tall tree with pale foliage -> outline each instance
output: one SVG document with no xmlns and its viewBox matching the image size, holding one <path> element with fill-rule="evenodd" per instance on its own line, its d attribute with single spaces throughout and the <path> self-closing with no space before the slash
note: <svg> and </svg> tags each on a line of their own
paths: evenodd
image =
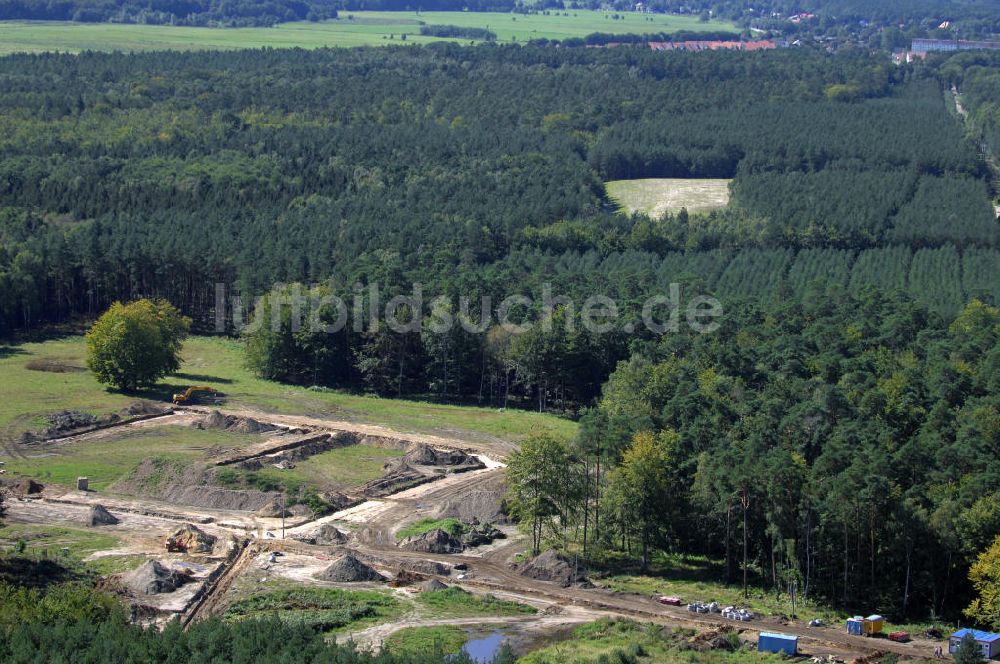
<svg viewBox="0 0 1000 664">
<path fill-rule="evenodd" d="M 976 592 L 977 596 L 964 612 L 968 617 L 980 624 L 995 630 L 1000 630 L 1000 536 L 997 536 L 989 548 L 982 552 L 969 570 L 969 578 Z"/>
<path fill-rule="evenodd" d="M 190 319 L 182 315 L 176 307 L 164 300 L 153 301 L 142 299 L 126 304 L 116 302 L 101 316 L 86 335 L 87 365 L 101 383 L 122 390 L 131 391 L 150 386 L 163 377 L 178 370 L 180 366 L 180 352 L 191 325 Z"/>
</svg>

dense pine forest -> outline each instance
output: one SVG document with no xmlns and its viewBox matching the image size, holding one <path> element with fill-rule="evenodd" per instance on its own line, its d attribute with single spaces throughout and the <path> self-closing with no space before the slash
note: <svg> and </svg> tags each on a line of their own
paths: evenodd
<svg viewBox="0 0 1000 664">
<path fill-rule="evenodd" d="M 215 311 L 215 284 L 223 283 L 249 301 L 279 283 L 318 283 L 349 300 L 355 283 L 378 284 L 385 300 L 421 283 L 427 299 L 527 294 L 538 302 L 547 282 L 555 294 L 579 299 L 598 292 L 616 299 L 626 319 L 638 317 L 644 299 L 678 281 L 689 295 L 711 292 L 725 301 L 805 295 L 812 283 L 861 294 L 868 288 L 904 291 L 947 319 L 974 297 L 993 303 L 1000 295 L 998 235 L 979 138 L 955 116 L 947 90 L 953 81 L 964 85 L 982 136 L 997 131 L 989 82 L 999 64 L 985 55 L 916 68 L 894 68 L 880 56 L 802 52 L 666 54 L 632 50 L 438 45 L 427 48 L 135 55 L 15 56 L 0 61 L 0 331 L 9 333 L 100 311 L 114 300 L 154 295 L 175 302 L 205 331 L 232 311 Z M 268 377 L 396 394 L 430 393 L 482 402 L 578 407 L 590 402 L 632 339 L 622 333 L 508 340 L 497 334 L 447 340 L 407 339 L 363 330 L 282 344 L 262 338 L 256 366 Z M 604 180 L 638 177 L 733 177 L 731 205 L 717 213 L 630 218 L 615 212 L 604 195 Z M 553 346 L 540 356 L 536 344 Z"/>
<path fill-rule="evenodd" d="M 550 539 L 568 538 L 579 523 L 602 551 L 682 551 L 722 558 L 731 577 L 740 565 L 772 589 L 800 579 L 803 592 L 848 607 L 858 602 L 895 616 L 959 615 L 972 597 L 965 573 L 1000 529 L 1000 388 L 999 384 L 1000 250 L 988 157 L 997 144 L 999 56 L 967 53 L 894 68 L 885 56 L 845 52 L 659 53 L 640 50 L 437 45 L 419 48 L 132 55 L 18 56 L 0 59 L 0 333 L 10 335 L 99 313 L 112 302 L 146 296 L 168 298 L 208 331 L 220 317 L 236 335 L 231 308 L 216 310 L 216 283 L 250 300 L 284 284 L 259 302 L 256 316 L 279 310 L 278 322 L 245 332 L 249 365 L 264 377 L 303 384 L 562 411 L 581 416 L 581 433 L 559 465 L 570 492 L 552 497 Z M 712 293 L 726 306 L 721 328 L 711 335 L 620 327 L 603 334 L 562 324 L 514 335 L 501 328 L 406 334 L 377 329 L 294 330 L 280 300 L 297 285 L 350 301 L 358 284 L 378 286 L 385 301 L 420 282 L 426 300 L 529 295 L 538 305 L 547 289 L 576 301 L 598 293 L 616 300 L 624 323 L 635 324 L 646 299 L 679 283 L 683 298 Z M 709 214 L 623 215 L 605 196 L 607 180 L 657 177 L 732 178 L 730 205 Z M 632 483 L 632 467 L 655 469 L 656 483 Z M 956 112 L 951 85 L 962 90 L 969 118 Z M 560 324 L 576 313 L 566 305 L 554 312 Z M 35 637 L 21 626 L 14 645 Z"/>
</svg>

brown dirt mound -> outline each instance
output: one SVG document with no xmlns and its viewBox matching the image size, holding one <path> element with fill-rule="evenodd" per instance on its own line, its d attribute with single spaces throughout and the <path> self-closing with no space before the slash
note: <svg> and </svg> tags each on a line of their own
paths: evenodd
<svg viewBox="0 0 1000 664">
<path fill-rule="evenodd" d="M 114 516 L 102 505 L 92 505 L 89 510 L 86 524 L 91 527 L 114 525 L 120 523 L 119 519 Z"/>
<path fill-rule="evenodd" d="M 407 560 L 400 566 L 407 570 L 413 572 L 420 574 L 444 576 L 448 576 L 452 570 L 446 565 L 437 561 L 425 560 Z"/>
<path fill-rule="evenodd" d="M 328 524 L 323 524 L 312 533 L 311 538 L 319 545 L 332 545 L 343 544 L 348 540 L 348 536 L 332 525 Z"/>
<path fill-rule="evenodd" d="M 434 529 L 421 535 L 408 538 L 400 544 L 401 548 L 412 551 L 441 554 L 456 553 L 463 551 L 464 547 L 460 540 L 443 530 L 439 529 Z"/>
<path fill-rule="evenodd" d="M 292 513 L 285 507 L 283 508 L 281 500 L 279 498 L 275 497 L 262 507 L 252 513 L 256 516 L 266 518 L 276 518 L 292 516 Z"/>
<path fill-rule="evenodd" d="M 272 431 L 277 429 L 272 425 L 260 422 L 251 418 L 235 418 L 228 428 L 232 432 L 244 434 L 254 434 Z"/>
<path fill-rule="evenodd" d="M 235 433 L 246 434 L 256 434 L 276 430 L 275 426 L 257 421 L 251 418 L 247 418 L 223 415 L 219 410 L 212 410 L 208 415 L 193 425 L 197 428 L 206 429 L 224 429 Z"/>
<path fill-rule="evenodd" d="M 48 372 L 53 373 L 74 373 L 87 371 L 84 367 L 77 366 L 68 364 L 54 360 L 41 359 L 39 360 L 32 360 L 26 363 L 25 368 L 32 371 Z"/>
<path fill-rule="evenodd" d="M 158 594 L 174 592 L 185 580 L 182 575 L 154 560 L 150 560 L 135 570 L 124 575 L 123 580 L 126 587 L 138 594 Z"/>
<path fill-rule="evenodd" d="M 357 502 L 346 494 L 335 491 L 324 491 L 319 494 L 319 497 L 325 502 L 330 505 L 333 511 L 339 511 L 348 507 Z"/>
<path fill-rule="evenodd" d="M 184 526 L 173 533 L 168 539 L 176 548 L 189 553 L 210 553 L 213 551 L 217 538 L 203 531 L 192 524 L 185 524 Z"/>
<path fill-rule="evenodd" d="M 202 429 L 225 429 L 229 427 L 230 423 L 230 419 L 217 410 L 212 410 L 207 416 L 197 423 Z"/>
<path fill-rule="evenodd" d="M 371 567 L 357 559 L 353 554 L 347 553 L 332 563 L 325 569 L 314 576 L 318 579 L 326 581 L 346 583 L 374 581 L 381 582 L 387 581 L 383 576 Z"/>
<path fill-rule="evenodd" d="M 123 415 L 134 416 L 161 415 L 166 414 L 171 412 L 171 408 L 163 405 L 148 401 L 142 400 L 131 403 L 127 408 L 122 411 Z"/>
<path fill-rule="evenodd" d="M 197 507 L 251 512 L 261 509 L 280 496 L 278 492 L 265 492 L 253 489 L 229 489 L 216 486 L 211 472 L 196 464 L 180 465 L 149 457 L 140 463 L 130 474 L 116 482 L 113 488 L 118 493 L 134 496 L 150 498 L 160 502 Z"/>
<path fill-rule="evenodd" d="M 565 587 L 577 582 L 587 581 L 581 569 L 579 573 L 576 573 L 574 564 L 552 550 L 548 550 L 524 564 L 519 571 L 520 575 L 539 580 L 553 582 Z"/>
<path fill-rule="evenodd" d="M 412 464 L 419 465 L 442 466 L 470 465 L 479 463 L 477 459 L 460 450 L 447 450 L 435 449 L 424 443 L 417 443 L 409 447 L 405 456 L 406 461 Z"/>
<path fill-rule="evenodd" d="M 395 588 L 411 586 L 425 581 L 427 578 L 420 574 L 406 570 L 399 570 L 394 578 L 389 583 L 390 586 Z"/>
<path fill-rule="evenodd" d="M 30 495 L 35 495 L 41 493 L 44 489 L 44 485 L 33 480 L 29 479 L 23 479 L 16 482 L 11 486 L 10 490 L 12 494 L 18 497 L 22 497 Z"/>
</svg>

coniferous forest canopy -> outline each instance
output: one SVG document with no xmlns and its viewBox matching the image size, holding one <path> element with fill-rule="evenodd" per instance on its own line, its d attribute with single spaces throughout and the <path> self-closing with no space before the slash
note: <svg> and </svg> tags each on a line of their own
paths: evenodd
<svg viewBox="0 0 1000 664">
<path fill-rule="evenodd" d="M 972 53 L 894 68 L 884 56 L 783 50 L 757 53 L 657 53 L 640 50 L 436 45 L 420 48 L 131 55 L 17 56 L 0 59 L 0 329 L 6 334 L 100 312 L 115 300 L 166 297 L 206 329 L 215 321 L 215 283 L 226 283 L 248 298 L 296 281 L 350 299 L 355 283 L 378 284 L 385 300 L 421 282 L 427 297 L 541 296 L 544 284 L 577 301 L 598 292 L 616 299 L 625 320 L 637 320 L 644 299 L 680 282 L 685 295 L 715 293 L 727 308 L 723 326 L 716 334 L 595 334 L 559 325 L 522 334 L 395 334 L 384 330 L 314 334 L 264 326 L 247 336 L 248 362 L 263 376 L 284 381 L 580 412 L 585 406 L 574 458 L 615 468 L 645 431 L 664 441 L 665 501 L 639 534 L 630 512 L 602 512 L 604 546 L 635 538 L 660 549 L 724 556 L 729 573 L 737 568 L 734 514 L 745 519 L 748 554 L 764 583 L 780 588 L 789 570 L 803 578 L 806 592 L 846 606 L 861 599 L 892 615 L 958 615 L 971 598 L 964 574 L 1000 519 L 1000 371 L 1000 239 L 980 144 L 996 146 L 999 56 Z M 733 178 L 731 205 L 715 213 L 627 217 L 615 212 L 604 194 L 604 180 L 656 177 Z M 971 117 L 965 125 L 951 106 L 950 85 L 960 85 Z"/>
</svg>

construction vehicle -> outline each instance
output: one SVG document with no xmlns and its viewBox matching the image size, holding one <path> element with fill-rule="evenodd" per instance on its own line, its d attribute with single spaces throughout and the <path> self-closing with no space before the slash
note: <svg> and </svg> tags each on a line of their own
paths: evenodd
<svg viewBox="0 0 1000 664">
<path fill-rule="evenodd" d="M 173 395 L 173 403 L 176 405 L 183 405 L 189 403 L 198 393 L 208 393 L 212 396 L 216 396 L 217 394 L 214 388 L 207 386 L 192 386 L 194 387 L 189 387 L 182 393 Z"/>
<path fill-rule="evenodd" d="M 167 552 L 182 553 L 187 552 L 188 548 L 185 542 L 181 541 L 180 539 L 170 535 L 165 542 L 165 548 Z"/>
</svg>

